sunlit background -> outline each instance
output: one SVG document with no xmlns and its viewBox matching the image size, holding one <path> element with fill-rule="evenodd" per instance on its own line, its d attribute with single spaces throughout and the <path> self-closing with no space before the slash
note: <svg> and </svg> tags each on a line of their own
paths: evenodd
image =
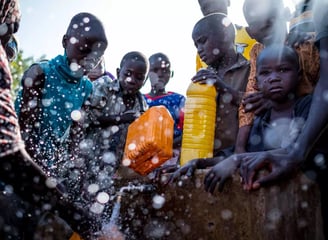
<svg viewBox="0 0 328 240">
<path fill-rule="evenodd" d="M 193 26 L 202 16 L 197 0 L 90 0 L 21 0 L 22 20 L 18 35 L 20 49 L 24 51 L 24 57 L 32 56 L 38 58 L 43 55 L 50 59 L 64 52 L 61 43 L 62 37 L 72 16 L 79 12 L 86 11 L 96 15 L 104 22 L 109 41 L 109 46 L 105 54 L 107 70 L 114 74 L 124 54 L 130 51 L 139 51 L 148 56 L 156 52 L 162 52 L 168 55 L 171 61 L 174 72 L 174 76 L 167 86 L 167 90 L 178 92 L 185 95 L 191 78 L 195 73 L 195 61 L 196 51 L 191 36 Z M 228 14 L 233 23 L 245 25 L 242 9 L 243 0 L 230 0 L 231 4 Z M 295 0 L 285 0 L 287 6 L 292 7 Z M 142 89 L 143 93 L 150 91 L 147 83 Z"/>
</svg>

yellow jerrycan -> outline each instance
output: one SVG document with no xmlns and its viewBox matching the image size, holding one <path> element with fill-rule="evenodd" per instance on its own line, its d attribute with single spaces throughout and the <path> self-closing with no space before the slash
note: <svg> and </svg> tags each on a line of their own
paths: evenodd
<svg viewBox="0 0 328 240">
<path fill-rule="evenodd" d="M 212 85 L 196 83 L 191 83 L 188 88 L 186 94 L 187 96 L 185 104 L 184 122 L 183 129 L 182 142 L 180 158 L 180 165 L 184 165 L 189 161 L 196 158 L 204 158 L 213 157 L 213 152 L 215 133 L 216 111 L 216 97 L 217 93 L 215 87 Z"/>
</svg>

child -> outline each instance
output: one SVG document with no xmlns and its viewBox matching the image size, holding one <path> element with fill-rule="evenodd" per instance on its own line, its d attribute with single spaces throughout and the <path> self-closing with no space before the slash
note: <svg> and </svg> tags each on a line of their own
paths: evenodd
<svg viewBox="0 0 328 240">
<path fill-rule="evenodd" d="M 165 54 L 161 53 L 155 53 L 149 57 L 150 68 L 149 73 L 149 79 L 151 83 L 151 91 L 144 95 L 145 98 L 149 107 L 163 105 L 168 109 L 171 115 L 174 120 L 174 138 L 173 147 L 178 150 L 181 146 L 181 144 L 183 125 L 184 107 L 185 101 L 185 97 L 181 94 L 169 91 L 167 92 L 165 88 L 170 79 L 174 75 L 170 68 L 171 64 L 169 58 Z"/>
<path fill-rule="evenodd" d="M 250 50 L 252 47 L 256 42 L 256 40 L 251 37 L 248 32 L 248 27 L 240 26 L 239 26 L 235 24 L 236 32 L 235 39 L 235 43 L 236 51 L 240 53 L 241 53 L 248 61 L 250 57 L 249 54 Z M 226 15 L 228 15 L 228 8 L 230 5 L 230 0 L 198 0 L 199 5 L 201 9 L 203 16 L 206 16 L 210 14 L 217 13 L 222 13 Z M 197 71 L 202 68 L 206 68 L 207 66 L 200 58 L 198 54 L 196 57 L 196 69 Z"/>
<path fill-rule="evenodd" d="M 115 78 L 110 72 L 106 71 L 105 62 L 105 60 L 103 56 L 102 58 L 96 67 L 90 71 L 89 70 L 88 77 L 92 82 L 99 78 L 101 78 L 103 76 L 108 76 L 111 80 L 115 79 Z"/>
<path fill-rule="evenodd" d="M 272 108 L 255 118 L 254 122 L 252 126 L 246 150 L 249 152 L 262 152 L 263 155 L 282 152 L 283 154 L 286 150 L 286 147 L 290 146 L 295 141 L 304 125 L 307 118 L 311 101 L 311 94 L 297 99 L 297 87 L 301 74 L 297 53 L 291 48 L 284 45 L 272 45 L 265 48 L 258 57 L 257 62 L 256 78 L 259 88 L 263 93 L 264 97 L 268 98 L 271 102 Z M 232 161 L 238 166 L 241 160 L 252 158 L 253 154 L 244 154 L 232 156 L 232 160 L 228 158 L 216 166 L 206 175 L 205 180 L 206 190 L 213 192 L 215 188 L 216 182 L 220 181 L 221 168 L 225 166 L 225 162 Z"/>
<path fill-rule="evenodd" d="M 277 181 L 287 176 L 292 172 L 300 168 L 309 158 L 309 152 L 312 150 L 321 151 L 326 154 L 319 155 L 319 159 L 323 160 L 319 165 L 320 171 L 317 171 L 317 180 L 321 193 L 321 204 L 323 219 L 323 227 L 325 234 L 325 238 L 328 238 L 328 208 L 326 204 L 328 200 L 327 173 L 327 146 L 327 130 L 327 118 L 328 114 L 327 107 L 327 101 L 325 97 L 328 87 L 327 77 L 328 77 L 327 67 L 320 67 L 320 77 L 314 91 L 308 119 L 300 135 L 295 143 L 289 151 L 285 154 L 277 154 L 260 158 L 250 161 L 248 165 L 244 166 L 244 170 L 250 174 L 244 176 L 244 180 L 250 188 L 255 189 Z M 320 54 L 320 66 L 327 66 L 328 34 L 328 0 L 315 0 L 313 4 L 313 20 L 316 32 L 316 41 Z M 252 178 L 264 163 L 271 164 L 273 168 L 272 172 L 268 175 L 254 181 Z M 315 158 L 311 160 L 316 163 Z"/>
<path fill-rule="evenodd" d="M 222 154 L 225 155 L 223 149 L 231 148 L 234 144 L 238 128 L 238 109 L 243 93 L 245 90 L 249 73 L 249 63 L 241 54 L 236 52 L 234 44 L 235 34 L 234 26 L 224 14 L 217 14 L 207 15 L 197 22 L 193 29 L 192 36 L 194 43 L 201 58 L 209 67 L 206 69 L 201 69 L 192 79 L 193 82 L 197 82 L 202 84 L 209 82 L 215 85 L 217 92 L 216 125 L 214 151 L 214 155 Z"/>
<path fill-rule="evenodd" d="M 264 109 L 268 107 L 268 104 L 262 96 L 257 87 L 254 78 L 256 70 L 256 57 L 263 48 L 274 43 L 285 43 L 287 38 L 293 34 L 293 31 L 287 35 L 287 29 L 285 28 L 287 19 L 285 15 L 285 9 L 282 1 L 266 0 L 267 1 L 251 0 L 245 0 L 243 7 L 245 18 L 254 37 L 258 42 L 253 47 L 251 51 L 251 71 L 248 82 L 246 91 L 247 93 L 239 110 L 239 123 L 240 127 L 237 138 L 235 152 L 240 153 L 245 151 L 245 146 L 254 116 Z M 308 40 L 296 46 L 293 46 L 297 51 L 300 57 L 302 72 L 302 77 L 299 83 L 297 92 L 299 96 L 302 96 L 311 93 L 318 78 L 319 62 L 319 56 L 316 48 L 311 40 Z"/>
<path fill-rule="evenodd" d="M 140 91 L 145 82 L 149 66 L 148 60 L 141 52 L 128 52 L 122 59 L 120 66 L 117 70 L 117 80 L 112 80 L 106 77 L 100 78 L 93 82 L 93 92 L 83 106 L 81 112 L 77 112 L 77 116 L 81 118 L 75 117 L 67 139 L 68 145 L 68 157 L 65 165 L 62 171 L 61 176 L 67 184 L 74 200 L 81 203 L 85 207 L 92 208 L 97 202 L 94 195 L 88 191 L 88 187 L 92 184 L 96 184 L 98 188 L 97 192 L 105 192 L 110 195 L 114 194 L 112 187 L 113 181 L 112 177 L 118 168 L 122 159 L 128 126 L 147 109 L 147 105 Z"/>
<path fill-rule="evenodd" d="M 1 218 L 0 239 L 33 239 L 34 232 L 36 224 L 35 220 L 45 211 L 44 206 L 53 213 L 56 213 L 66 220 L 74 230 L 78 232 L 86 239 L 97 222 L 88 212 L 73 205 L 66 197 L 58 185 L 49 186 L 50 182 L 46 175 L 32 160 L 25 150 L 24 145 L 21 139 L 18 122 L 10 92 L 11 89 L 12 79 L 8 62 L 4 48 L 6 47 L 1 35 L 0 40 L 0 115 L 1 120 L 0 129 L 0 178 Z M 0 26 L 6 25 L 8 31 L 7 34 L 12 36 L 18 29 L 20 18 L 20 12 L 18 0 L 0 0 Z"/>
<path fill-rule="evenodd" d="M 264 155 L 276 152 L 285 152 L 284 147 L 288 146 L 295 141 L 307 117 L 311 100 L 311 94 L 301 98 L 296 98 L 296 90 L 301 74 L 297 53 L 291 48 L 285 45 L 281 44 L 279 45 L 271 45 L 265 48 L 259 55 L 257 59 L 256 72 L 256 80 L 260 89 L 265 97 L 271 102 L 272 107 L 262 114 L 256 117 L 251 129 L 251 134 L 247 142 L 247 153 L 236 154 L 229 157 L 222 161 L 218 158 L 202 159 L 194 159 L 178 171 L 172 176 L 171 181 L 175 180 L 183 174 L 191 175 L 196 168 L 204 168 L 212 166 L 211 170 L 207 173 L 204 180 L 205 190 L 213 193 L 219 182 L 219 191 L 222 191 L 225 180 L 233 174 L 239 166 L 242 160 L 250 158 L 259 152 Z"/>
<path fill-rule="evenodd" d="M 72 122 L 71 117 L 72 112 L 79 109 L 90 93 L 92 89 L 92 84 L 85 75 L 96 66 L 102 57 L 107 46 L 107 40 L 102 22 L 95 16 L 89 13 L 83 12 L 75 15 L 71 20 L 62 41 L 65 51 L 63 55 L 59 55 L 51 60 L 32 65 L 25 73 L 22 79 L 21 91 L 16 103 L 16 110 L 19 116 L 19 120 L 22 135 L 29 153 L 36 161 L 40 165 L 50 174 L 55 174 L 58 161 L 56 154 L 59 145 L 59 141 Z"/>
</svg>

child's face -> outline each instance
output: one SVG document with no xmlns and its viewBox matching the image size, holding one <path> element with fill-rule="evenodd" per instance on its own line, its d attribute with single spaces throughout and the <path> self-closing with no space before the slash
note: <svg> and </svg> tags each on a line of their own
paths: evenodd
<svg viewBox="0 0 328 240">
<path fill-rule="evenodd" d="M 166 88 L 165 87 L 169 81 L 171 76 L 170 63 L 170 62 L 161 59 L 157 59 L 156 61 L 150 62 L 149 79 L 151 83 L 152 88 L 156 90 L 163 90 Z"/>
<path fill-rule="evenodd" d="M 283 53 L 280 55 L 276 53 L 271 54 L 267 53 L 261 60 L 258 64 L 257 75 L 256 75 L 259 87 L 266 97 L 274 101 L 279 102 L 286 100 L 290 95 L 290 94 L 294 94 L 296 86 L 298 82 L 300 74 L 296 63 L 292 61 Z"/>
<path fill-rule="evenodd" d="M 91 81 L 93 81 L 97 79 L 105 74 L 105 69 L 104 60 L 101 60 L 95 68 L 90 71 L 89 70 L 88 76 Z"/>
<path fill-rule="evenodd" d="M 65 34 L 63 41 L 65 44 L 66 54 L 72 71 L 83 71 L 84 74 L 86 74 L 97 66 L 101 59 L 107 46 L 107 44 L 97 37 L 97 34 L 90 32 L 78 37 L 73 37 L 75 36 L 70 37 Z"/>
<path fill-rule="evenodd" d="M 210 66 L 215 65 L 217 61 L 219 61 L 225 56 L 227 51 L 231 48 L 232 42 L 225 41 L 224 34 L 220 34 L 214 30 L 210 30 L 201 26 L 203 24 L 199 24 L 195 26 L 192 35 L 193 41 L 199 55 L 203 62 Z"/>
<path fill-rule="evenodd" d="M 122 67 L 123 68 L 119 69 L 118 76 L 122 89 L 129 94 L 134 94 L 138 92 L 141 88 L 143 85 L 146 78 L 147 71 L 147 67 L 145 63 L 141 61 L 127 59 Z"/>
<path fill-rule="evenodd" d="M 256 4 L 256 7 L 253 6 L 250 11 L 244 13 L 245 18 L 248 24 L 249 30 L 253 38 L 254 38 L 259 42 L 265 45 L 268 45 L 275 42 L 279 42 L 285 38 L 287 31 L 286 20 L 281 12 L 284 12 L 284 8 L 278 9 L 273 9 L 271 5 L 264 1 L 258 1 L 258 4 Z"/>
</svg>

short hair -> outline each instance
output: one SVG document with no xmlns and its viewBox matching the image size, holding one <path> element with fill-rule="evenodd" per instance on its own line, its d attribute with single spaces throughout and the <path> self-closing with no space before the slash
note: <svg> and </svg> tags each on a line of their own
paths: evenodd
<svg viewBox="0 0 328 240">
<path fill-rule="evenodd" d="M 264 57 L 269 51 L 269 53 L 279 57 L 283 56 L 285 58 L 295 63 L 296 68 L 299 70 L 300 68 L 299 56 L 295 49 L 287 45 L 283 44 L 273 44 L 264 48 L 260 53 L 257 58 L 256 65 L 256 69 L 259 69 L 259 66 Z"/>
<path fill-rule="evenodd" d="M 244 16 L 247 22 L 248 15 L 249 16 L 255 16 L 259 13 L 261 13 L 261 16 L 265 15 L 269 16 L 270 14 L 269 13 L 279 16 L 277 15 L 282 14 L 282 9 L 284 9 L 284 4 L 282 0 L 244 0 L 243 9 Z"/>
<path fill-rule="evenodd" d="M 218 12 L 228 14 L 228 8 L 230 5 L 230 0 L 198 0 L 199 5 L 204 16 L 213 13 Z"/>
<path fill-rule="evenodd" d="M 204 29 L 210 33 L 214 33 L 224 35 L 226 41 L 231 41 L 233 42 L 235 38 L 235 33 L 236 31 L 234 25 L 226 15 L 222 13 L 214 13 L 203 17 L 195 24 L 194 28 L 201 26 L 203 30 Z"/>
<path fill-rule="evenodd" d="M 99 19 L 94 15 L 90 13 L 86 12 L 82 12 L 73 16 L 70 22 L 66 32 L 66 35 L 70 36 L 74 36 L 78 31 L 79 33 L 82 29 L 85 30 L 89 27 L 91 29 L 95 31 L 104 32 L 105 32 L 104 27 L 100 19 Z"/>
<path fill-rule="evenodd" d="M 152 64 L 152 63 L 157 61 L 160 60 L 164 61 L 170 64 L 170 61 L 167 55 L 163 54 L 165 53 L 157 52 L 159 53 L 152 54 L 149 58 L 149 63 Z"/>
<path fill-rule="evenodd" d="M 145 64 L 147 68 L 147 72 L 149 68 L 149 63 L 147 58 L 143 53 L 136 51 L 132 51 L 127 53 L 126 53 L 123 57 L 120 63 L 120 68 L 122 68 L 127 60 L 137 61 L 141 61 L 141 62 L 145 63 Z"/>
</svg>

